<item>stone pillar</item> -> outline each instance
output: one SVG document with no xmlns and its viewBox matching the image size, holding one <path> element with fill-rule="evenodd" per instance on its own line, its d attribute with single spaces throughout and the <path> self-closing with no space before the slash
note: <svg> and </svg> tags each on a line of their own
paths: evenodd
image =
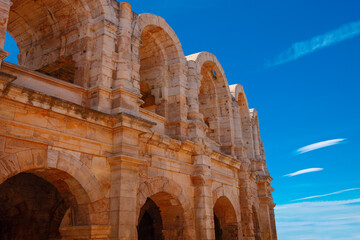
<svg viewBox="0 0 360 240">
<path fill-rule="evenodd" d="M 115 62 L 116 68 L 112 85 L 113 90 L 112 97 L 112 114 L 116 114 L 120 112 L 138 113 L 140 104 L 139 99 L 141 96 L 139 92 L 134 88 L 133 69 L 133 53 L 132 48 L 140 47 L 140 42 L 132 38 L 132 17 L 133 15 L 130 4 L 126 2 L 120 2 L 120 17 L 118 29 L 118 33 L 115 52 L 116 60 Z M 132 43 L 133 39 L 135 42 L 133 47 Z"/>
<path fill-rule="evenodd" d="M 138 160 L 130 157 L 118 155 L 110 158 L 111 171 L 110 206 L 110 219 L 112 227 L 111 239 L 120 239 L 137 240 L 137 235 L 136 229 L 137 223 L 137 216 L 136 208 L 138 181 L 138 167 L 136 163 Z"/>
<path fill-rule="evenodd" d="M 136 206 L 137 200 L 137 193 L 139 182 L 139 166 L 145 163 L 139 159 L 139 134 L 149 131 L 149 129 L 155 124 L 128 114 L 121 114 L 117 116 L 119 121 L 114 131 L 114 145 L 113 154 L 108 158 L 111 168 L 110 206 L 110 223 L 112 227 L 111 239 L 133 240 L 137 240 L 137 230 L 136 228 L 138 223 Z"/>
<path fill-rule="evenodd" d="M 181 62 L 169 66 L 169 74 L 167 75 L 174 76 L 169 80 L 168 99 L 167 113 L 168 125 L 167 124 L 168 131 L 168 135 L 175 139 L 184 140 L 187 138 L 187 132 L 188 122 L 187 124 L 188 109 L 186 97 L 187 88 L 187 81 L 186 72 L 187 70 L 186 63 Z"/>
<path fill-rule="evenodd" d="M 259 198 L 260 202 L 259 207 L 260 205 L 259 214 L 259 218 L 261 226 L 262 235 L 262 239 L 265 240 L 272 240 L 271 228 L 270 219 L 269 202 L 269 198 L 265 197 L 261 198 Z"/>
<path fill-rule="evenodd" d="M 272 198 L 271 194 L 272 188 L 270 185 L 270 183 L 272 179 L 270 176 L 266 175 L 258 175 L 257 180 L 257 187 L 259 202 L 259 213 L 260 217 L 259 219 L 261 227 L 262 233 L 262 239 L 267 240 L 272 240 L 273 231 L 272 230 L 271 215 L 270 206 L 272 203 Z"/>
<path fill-rule="evenodd" d="M 274 207 L 277 205 L 273 203 L 270 203 L 269 206 L 270 215 L 271 229 L 272 240 L 277 240 L 276 221 L 275 220 Z"/>
<path fill-rule="evenodd" d="M 203 121 L 203 117 L 199 110 L 199 93 L 200 81 L 201 75 L 196 73 L 196 63 L 192 61 L 188 61 L 188 83 L 189 85 L 187 97 L 188 112 L 187 116 L 188 122 L 188 136 L 191 141 L 199 141 L 199 139 L 206 139 L 206 133 L 207 125 Z"/>
<path fill-rule="evenodd" d="M 113 83 L 113 88 L 115 89 L 119 87 L 132 88 L 131 77 L 131 44 L 132 26 L 131 28 L 132 22 L 132 14 L 131 5 L 126 2 L 120 2 L 120 17 L 118 35 L 116 52 L 118 53 L 118 58 L 116 72 L 116 77 Z"/>
<path fill-rule="evenodd" d="M 199 102 L 198 98 L 199 94 L 199 89 L 201 81 L 201 75 L 197 74 L 196 71 L 196 63 L 192 61 L 188 61 L 188 85 L 189 83 L 188 89 L 187 100 L 187 104 L 189 108 L 188 113 L 188 119 L 194 120 L 195 119 L 202 120 L 202 117 L 199 112 Z"/>
<path fill-rule="evenodd" d="M 111 89 L 114 76 L 115 65 L 113 62 L 114 57 L 113 56 L 115 48 L 115 43 L 117 26 L 116 24 L 105 19 L 96 23 L 92 28 L 94 32 L 92 37 L 97 40 L 93 42 L 94 45 L 91 51 L 91 63 L 90 68 L 89 79 L 88 86 L 89 88 L 87 96 L 88 102 L 88 106 L 92 109 L 109 114 L 111 114 L 112 104 L 111 98 L 112 94 L 112 89 Z"/>
<path fill-rule="evenodd" d="M 195 189 L 195 219 L 197 239 L 207 240 L 211 240 L 215 239 L 214 221 L 213 204 L 213 200 L 211 186 L 211 182 L 210 157 L 205 155 L 197 155 L 193 157 L 194 159 L 195 171 L 192 179 Z"/>
<path fill-rule="evenodd" d="M 255 239 L 254 232 L 254 227 L 252 215 L 251 197 L 250 180 L 250 175 L 249 171 L 250 163 L 246 162 L 241 164 L 241 169 L 239 172 L 239 177 L 240 195 L 241 217 L 241 224 L 243 236 L 242 240 L 253 240 Z"/>
<path fill-rule="evenodd" d="M 0 3 L 0 66 L 3 59 L 7 57 L 9 54 L 8 52 L 4 50 L 5 38 L 6 38 L 7 26 L 9 18 L 10 6 L 11 8 L 12 2 L 9 0 L 1 0 Z"/>
<path fill-rule="evenodd" d="M 261 160 L 260 145 L 260 138 L 258 132 L 258 125 L 254 123 L 252 126 L 253 134 L 254 145 L 255 155 L 255 159 L 257 160 Z"/>
</svg>

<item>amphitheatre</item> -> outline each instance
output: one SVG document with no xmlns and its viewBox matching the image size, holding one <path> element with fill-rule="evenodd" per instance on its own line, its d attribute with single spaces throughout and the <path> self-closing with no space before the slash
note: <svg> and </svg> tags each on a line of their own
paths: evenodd
<svg viewBox="0 0 360 240">
<path fill-rule="evenodd" d="M 250 109 L 242 86 L 238 84 L 229 86 L 223 69 L 215 56 L 207 51 L 185 56 L 176 34 L 163 18 L 150 14 L 135 14 L 129 3 L 112 0 L 0 0 L 0 239 L 57 239 L 119 239 L 160 240 L 189 239 L 230 240 L 234 239 L 253 240 L 277 240 L 271 182 L 259 131 L 258 112 L 254 109 Z M 3 60 L 9 53 L 3 49 L 6 32 L 10 33 L 19 47 L 18 66 Z"/>
</svg>

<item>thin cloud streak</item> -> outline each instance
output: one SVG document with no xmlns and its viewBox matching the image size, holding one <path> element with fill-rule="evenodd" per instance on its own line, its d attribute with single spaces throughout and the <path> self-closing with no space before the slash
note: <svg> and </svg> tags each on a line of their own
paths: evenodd
<svg viewBox="0 0 360 240">
<path fill-rule="evenodd" d="M 309 169 L 305 169 L 297 171 L 296 172 L 284 175 L 284 176 L 291 177 L 303 174 L 314 172 L 322 171 L 324 169 L 322 168 L 307 168 Z"/>
<path fill-rule="evenodd" d="M 333 206 L 349 204 L 360 203 L 360 198 L 357 198 L 353 199 L 344 200 L 332 201 L 321 201 L 305 202 L 293 203 L 278 205 L 277 204 L 276 209 L 293 208 L 300 208 L 304 206 L 320 207 L 329 206 Z"/>
<path fill-rule="evenodd" d="M 360 198 L 352 199 L 336 201 L 307 201 L 282 205 L 278 205 L 275 207 L 276 225 L 277 223 L 278 238 L 284 240 L 306 240 L 321 239 L 332 240 L 355 239 L 360 239 L 360 215 L 358 214 L 360 211 Z"/>
<path fill-rule="evenodd" d="M 297 152 L 298 154 L 302 154 L 308 152 L 318 149 L 334 145 L 338 144 L 343 141 L 347 139 L 336 139 L 324 141 L 316 143 L 309 145 L 306 146 L 298 149 Z"/>
<path fill-rule="evenodd" d="M 284 52 L 277 56 L 274 60 L 270 61 L 266 64 L 266 67 L 272 67 L 289 62 L 293 61 L 299 58 L 309 54 L 318 50 L 332 45 L 354 37 L 360 34 L 360 21 L 355 21 L 350 23 L 343 25 L 338 28 L 324 34 L 316 36 L 309 40 L 304 41 L 295 43 L 289 48 Z"/>
<path fill-rule="evenodd" d="M 346 192 L 357 190 L 360 190 L 360 188 L 350 188 L 352 189 L 347 189 L 331 193 L 320 195 L 311 196 L 303 198 L 292 200 L 294 201 L 298 201 L 310 199 L 319 198 L 333 195 L 340 194 Z"/>
</svg>

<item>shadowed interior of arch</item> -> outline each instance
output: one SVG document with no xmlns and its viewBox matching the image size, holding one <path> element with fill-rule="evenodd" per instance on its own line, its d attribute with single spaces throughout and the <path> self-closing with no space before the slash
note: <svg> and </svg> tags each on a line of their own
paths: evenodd
<svg viewBox="0 0 360 240">
<path fill-rule="evenodd" d="M 89 225 L 88 197 L 80 188 L 76 194 L 74 189 L 81 187 L 78 183 L 67 174 L 63 172 L 55 170 L 51 170 L 43 171 L 39 169 L 30 172 L 20 173 L 8 179 L 0 185 L 0 240 L 21 239 L 37 239 L 41 240 L 50 239 L 62 239 L 59 231 L 60 227 L 77 226 Z M 72 193 L 69 189 L 72 188 Z"/>
<path fill-rule="evenodd" d="M 217 72 L 213 69 L 215 68 L 214 64 L 210 62 L 206 62 L 202 67 L 201 72 L 201 84 L 199 92 L 199 112 L 203 115 L 204 123 L 208 126 L 207 135 L 208 138 L 220 144 L 219 133 L 219 116 L 218 101 L 215 81 L 217 81 Z"/>
<path fill-rule="evenodd" d="M 138 240 L 167 240 L 184 239 L 184 226 L 183 209 L 180 204 L 180 202 L 169 194 L 164 192 L 160 192 L 148 198 L 145 203 L 140 210 L 137 229 L 138 233 Z"/>
<path fill-rule="evenodd" d="M 166 34 L 162 28 L 153 25 L 149 25 L 142 30 L 141 39 L 143 43 L 139 50 L 140 62 L 140 90 L 143 102 L 142 107 L 148 110 L 156 113 L 162 116 L 165 116 L 165 101 L 166 99 L 163 92 L 164 87 L 167 85 L 168 70 L 166 64 L 166 53 L 164 49 L 164 44 L 170 44 L 163 41 L 160 37 L 166 38 Z"/>
<path fill-rule="evenodd" d="M 216 240 L 233 240 L 238 239 L 238 224 L 235 211 L 231 203 L 228 198 L 224 197 L 220 197 L 216 202 L 214 208 L 214 222 L 215 234 Z"/>
<path fill-rule="evenodd" d="M 83 1 L 65 0 L 61 0 L 54 2 L 50 0 L 34 1 L 36 0 L 12 0 L 13 3 L 10 9 L 9 18 L 7 29 L 17 44 L 19 50 L 18 59 L 18 64 L 31 70 L 35 70 L 47 75 L 60 79 L 64 81 L 81 85 L 84 81 L 82 72 L 84 63 L 82 63 L 88 47 L 86 37 L 77 39 L 88 30 L 80 25 L 85 26 L 91 18 L 91 13 L 85 5 Z M 96 5 L 97 0 L 91 0 L 86 3 L 88 5 Z M 12 61 L 14 64 L 16 56 L 12 56 Z"/>
<path fill-rule="evenodd" d="M 171 65 L 175 63 L 178 57 L 177 50 L 173 41 L 166 31 L 160 27 L 153 25 L 148 25 L 142 30 L 141 37 L 142 43 L 143 43 L 139 49 L 140 65 L 140 92 L 142 95 L 142 99 L 144 102 L 141 107 L 167 118 L 167 88 L 172 80 L 173 76 L 171 72 Z"/>
<path fill-rule="evenodd" d="M 138 233 L 138 239 L 141 240 L 160 240 L 164 239 L 162 233 L 163 229 L 163 225 L 161 217 L 159 208 L 155 203 L 154 201 L 149 198 L 147 198 L 146 202 L 142 208 L 141 211 L 139 218 L 139 221 L 137 229 Z"/>
<path fill-rule="evenodd" d="M 243 141 L 243 143 L 246 148 L 248 157 L 252 157 L 254 151 L 252 141 L 253 143 L 252 136 L 252 130 L 250 117 L 245 95 L 243 93 L 239 93 L 238 98 L 238 103 L 240 110 L 241 125 L 241 129 Z"/>
</svg>

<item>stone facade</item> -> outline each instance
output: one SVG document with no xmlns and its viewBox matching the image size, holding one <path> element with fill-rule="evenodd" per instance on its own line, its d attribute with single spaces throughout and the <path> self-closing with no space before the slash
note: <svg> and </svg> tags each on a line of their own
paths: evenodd
<svg viewBox="0 0 360 240">
<path fill-rule="evenodd" d="M 229 86 L 223 69 L 215 56 L 206 52 L 185 56 L 178 38 L 163 18 L 150 14 L 137 14 L 132 12 L 130 4 L 113 0 L 0 0 L 0 233 L 0 239 L 206 239 L 277 240 L 272 195 L 271 178 L 267 169 L 263 144 L 260 139 L 257 110 L 249 110 L 245 92 L 240 84 Z M 3 50 L 6 32 L 11 33 L 19 48 L 19 66 L 1 60 L 9 54 Z"/>
</svg>

